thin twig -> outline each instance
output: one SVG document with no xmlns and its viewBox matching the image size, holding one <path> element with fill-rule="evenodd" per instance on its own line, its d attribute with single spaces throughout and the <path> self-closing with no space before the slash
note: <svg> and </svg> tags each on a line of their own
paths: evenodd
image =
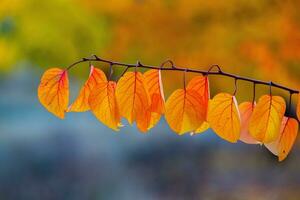
<svg viewBox="0 0 300 200">
<path fill-rule="evenodd" d="M 299 92 L 298 90 L 292 89 L 282 85 L 272 82 L 268 82 L 250 78 L 246 77 L 243 77 L 233 74 L 222 71 L 220 67 L 216 65 L 211 66 L 210 70 L 207 71 L 203 70 L 199 70 L 180 67 L 175 66 L 172 61 L 172 66 L 170 67 L 163 68 L 160 66 L 152 66 L 141 64 L 139 61 L 137 66 L 137 64 L 129 64 L 118 62 L 107 60 L 101 58 L 96 55 L 91 56 L 93 57 L 87 58 L 83 58 L 67 67 L 67 70 L 71 69 L 71 68 L 80 63 L 94 61 L 101 62 L 109 64 L 116 66 L 121 66 L 126 67 L 124 72 L 122 75 L 130 68 L 134 68 L 135 67 L 139 68 L 163 70 L 168 71 L 180 71 L 192 73 L 198 73 L 204 75 L 218 75 L 232 78 L 236 80 L 241 80 L 253 83 L 257 85 L 266 85 L 272 87 L 278 88 L 289 92 L 293 94 L 298 94 Z M 217 71 L 211 71 L 215 66 L 219 70 Z"/>
</svg>

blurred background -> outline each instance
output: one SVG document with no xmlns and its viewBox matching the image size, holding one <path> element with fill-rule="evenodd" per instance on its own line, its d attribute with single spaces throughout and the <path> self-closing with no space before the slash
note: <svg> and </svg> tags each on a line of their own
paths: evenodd
<svg viewBox="0 0 300 200">
<path fill-rule="evenodd" d="M 147 134 L 140 134 L 135 127 L 126 126 L 119 132 L 114 132 L 102 125 L 89 113 L 68 113 L 65 120 L 60 120 L 49 113 L 37 101 L 37 87 L 42 73 L 48 68 L 56 66 L 65 67 L 77 60 L 95 54 L 103 58 L 135 64 L 138 59 L 144 64 L 157 65 L 167 59 L 172 59 L 178 66 L 202 69 L 207 69 L 210 64 L 218 64 L 226 71 L 267 81 L 271 80 L 296 89 L 300 86 L 300 0 L 294 0 L 237 0 L 217 1 L 195 0 L 112 0 L 108 1 L 86 0 L 0 0 L 0 166 L 0 199 L 9 200 L 50 200 L 147 199 L 300 199 L 300 147 L 298 141 L 287 160 L 281 163 L 262 146 L 226 143 L 210 131 L 192 137 L 188 135 L 179 137 L 170 130 L 164 119 Z M 87 78 L 89 71 L 87 63 L 72 69 L 70 73 L 72 99 L 76 98 L 79 88 Z M 230 78 L 210 77 L 212 96 L 221 91 L 234 92 L 234 82 Z M 175 89 L 182 87 L 182 74 L 173 72 L 163 73 L 166 97 Z M 238 82 L 237 100 L 240 102 L 252 99 L 252 85 L 248 83 Z M 259 86 L 257 90 L 258 96 L 268 92 L 267 86 Z M 287 98 L 288 93 L 275 89 L 273 92 Z M 107 71 L 107 66 L 95 63 L 93 64 Z M 297 99 L 294 95 L 293 107 Z M 116 70 L 116 78 L 120 72 Z"/>
</svg>

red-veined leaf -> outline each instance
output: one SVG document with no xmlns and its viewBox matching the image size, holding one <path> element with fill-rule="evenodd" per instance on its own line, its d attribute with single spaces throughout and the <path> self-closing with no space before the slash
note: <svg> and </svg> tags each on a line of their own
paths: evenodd
<svg viewBox="0 0 300 200">
<path fill-rule="evenodd" d="M 67 71 L 59 68 L 51 68 L 44 73 L 41 79 L 40 86 L 39 84 L 38 91 L 38 96 L 39 100 L 44 107 L 50 112 L 52 113 L 58 117 L 63 119 L 68 105 L 69 99 L 69 83 L 68 78 Z"/>
<path fill-rule="evenodd" d="M 215 132 L 218 135 L 225 140 L 226 140 L 233 143 L 237 142 L 240 137 L 241 124 L 240 119 L 240 115 L 238 109 L 237 102 L 235 96 L 225 93 L 220 93 L 215 96 L 209 103 L 208 117 L 208 121 L 211 127 Z"/>
<path fill-rule="evenodd" d="M 159 120 L 161 116 L 165 111 L 165 102 L 161 77 L 161 71 L 152 69 L 144 73 L 145 84 L 147 88 L 151 101 L 150 111 L 151 113 L 151 123 L 150 128 L 154 126 Z"/>
<path fill-rule="evenodd" d="M 92 112 L 102 123 L 111 128 L 114 130 L 118 131 L 119 130 L 120 120 L 121 119 L 118 108 L 115 92 L 116 83 L 112 81 L 108 81 L 110 82 L 101 82 L 94 86 L 90 93 L 88 101 Z"/>
<path fill-rule="evenodd" d="M 144 73 L 145 84 L 147 88 L 149 95 L 151 99 L 151 104 L 150 111 L 158 113 L 163 114 L 165 110 L 165 101 L 164 96 L 162 83 L 161 76 L 161 72 L 162 71 L 158 70 L 151 69 Z"/>
<path fill-rule="evenodd" d="M 205 114 L 205 104 L 203 103 L 203 99 L 201 95 L 193 90 L 185 89 L 179 89 L 174 91 L 168 99 L 166 103 L 166 108 L 165 117 L 168 123 L 172 130 L 181 135 L 187 132 L 190 132 L 198 128 L 204 121 L 206 117 Z"/>
<path fill-rule="evenodd" d="M 200 94 L 202 96 L 204 104 L 205 104 L 205 111 L 206 119 L 207 121 L 208 102 L 209 103 L 210 96 L 209 85 L 209 81 L 208 76 L 200 76 L 200 75 L 195 77 L 188 83 L 187 88 L 188 89 L 193 90 Z M 190 134 L 193 135 L 205 132 L 210 127 L 209 124 L 206 120 L 203 124 Z"/>
<path fill-rule="evenodd" d="M 279 135 L 281 123 L 285 112 L 286 107 L 285 102 L 283 98 L 278 96 L 264 95 L 259 100 L 256 106 L 250 119 L 249 127 L 249 131 L 252 137 L 256 140 L 262 143 L 269 143 L 275 141 Z"/>
<path fill-rule="evenodd" d="M 149 95 L 146 88 L 143 75 L 139 72 L 126 72 L 123 77 L 121 77 L 117 84 L 116 91 L 116 96 L 121 116 L 127 119 L 130 124 L 136 121 L 137 126 L 141 132 L 146 132 L 150 128 L 151 116 L 150 108 L 151 102 Z"/>
</svg>

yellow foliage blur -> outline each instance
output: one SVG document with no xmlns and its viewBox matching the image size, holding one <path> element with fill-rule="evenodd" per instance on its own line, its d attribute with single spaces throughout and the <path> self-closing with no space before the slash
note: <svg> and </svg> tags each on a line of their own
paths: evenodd
<svg viewBox="0 0 300 200">
<path fill-rule="evenodd" d="M 300 1 L 296 0 L 281 1 L 277 0 L 230 0 L 224 1 L 186 0 L 112 0 L 108 1 L 90 0 L 53 0 L 49 1 L 29 0 L 0 0 L 0 71 L 8 71 L 25 62 L 35 66 L 47 67 L 56 65 L 65 66 L 83 57 L 95 54 L 105 58 L 121 61 L 135 63 L 137 59 L 144 63 L 156 65 L 167 59 L 172 59 L 178 66 L 205 69 L 212 64 L 220 64 L 224 70 L 246 76 L 275 81 L 295 88 L 299 87 L 300 65 Z M 215 81 L 214 86 L 232 88 L 232 81 Z M 172 81 L 182 81 L 181 76 L 172 76 Z"/>
</svg>

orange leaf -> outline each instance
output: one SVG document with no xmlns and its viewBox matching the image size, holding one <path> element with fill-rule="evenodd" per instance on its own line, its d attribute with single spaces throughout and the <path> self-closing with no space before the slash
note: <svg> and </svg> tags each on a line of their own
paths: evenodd
<svg viewBox="0 0 300 200">
<path fill-rule="evenodd" d="M 251 116 L 256 105 L 256 103 L 250 102 L 244 102 L 239 105 L 239 109 L 241 118 L 241 134 L 239 139 L 243 142 L 249 144 L 259 144 L 259 142 L 257 141 L 250 135 L 249 130 L 249 125 Z"/>
<path fill-rule="evenodd" d="M 101 82 L 94 86 L 90 93 L 88 101 L 90 108 L 93 113 L 102 123 L 115 130 L 119 130 L 120 118 L 121 120 L 120 116 L 116 99 L 115 92 L 116 83 L 112 81 L 108 81 L 110 82 Z"/>
<path fill-rule="evenodd" d="M 187 88 L 187 89 L 194 90 L 200 94 L 203 98 L 204 102 L 206 105 L 206 111 L 207 113 L 208 104 L 210 97 L 209 85 L 209 81 L 207 76 L 196 76 L 188 83 Z"/>
<path fill-rule="evenodd" d="M 151 99 L 151 106 L 150 108 L 151 112 L 157 112 L 155 113 L 163 114 L 165 110 L 165 102 L 162 84 L 161 75 L 161 71 L 152 69 L 153 70 L 148 70 L 148 71 L 144 73 L 144 76 L 145 82 L 149 95 Z"/>
<path fill-rule="evenodd" d="M 233 143 L 237 142 L 240 136 L 241 124 L 240 119 L 240 115 L 238 110 L 237 103 L 235 96 L 225 93 L 221 93 L 219 94 L 218 94 L 211 100 L 209 104 L 208 117 L 208 121 L 211 127 L 215 132 L 218 135 L 222 138 L 228 141 Z"/>
<path fill-rule="evenodd" d="M 298 98 L 297 109 L 296 113 L 297 115 L 299 121 L 300 119 L 300 94 L 298 94 Z"/>
<path fill-rule="evenodd" d="M 249 131 L 252 137 L 256 140 L 263 143 L 269 143 L 275 141 L 279 135 L 282 118 L 283 118 L 286 106 L 283 98 L 278 96 L 264 95 L 259 100 L 256 106 L 250 119 L 249 127 Z"/>
<path fill-rule="evenodd" d="M 283 161 L 287 156 L 292 148 L 296 139 L 298 131 L 298 123 L 296 119 L 287 117 L 284 117 L 282 121 L 281 128 L 279 136 L 276 141 L 264 145 L 275 155 L 278 156 L 279 161 Z"/>
<path fill-rule="evenodd" d="M 39 84 L 38 91 L 38 96 L 39 100 L 44 107 L 50 112 L 62 119 L 64 118 L 65 112 L 67 108 L 69 100 L 69 83 L 68 78 L 67 71 L 62 69 L 56 68 L 51 68 L 44 73 L 41 79 L 40 86 Z"/>
<path fill-rule="evenodd" d="M 205 106 L 203 102 L 203 98 L 198 93 L 193 90 L 183 89 L 178 89 L 172 93 L 172 95 L 168 99 L 166 103 L 166 108 L 165 117 L 168 123 L 172 130 L 181 135 L 187 132 L 190 132 L 198 128 L 204 122 L 205 118 Z"/>
<path fill-rule="evenodd" d="M 165 112 L 165 102 L 162 84 L 161 75 L 161 71 L 159 70 L 155 70 L 151 69 L 144 73 L 145 84 L 147 88 L 151 101 L 150 111 L 151 113 L 151 124 L 149 128 L 153 127 L 160 119 L 161 115 Z"/>
<path fill-rule="evenodd" d="M 200 76 L 202 75 L 194 77 L 189 83 L 188 82 L 187 89 L 193 90 L 200 94 L 202 96 L 204 104 L 205 104 L 205 111 L 206 121 L 207 119 L 207 114 L 209 101 L 210 97 L 209 84 L 209 80 L 207 76 Z M 195 130 L 192 134 L 193 135 L 205 132 L 210 127 L 208 123 L 207 122 L 203 122 L 203 124 Z"/>
<path fill-rule="evenodd" d="M 123 77 L 121 77 L 117 84 L 116 91 L 116 96 L 121 116 L 126 118 L 131 125 L 135 120 L 137 125 L 137 126 L 141 132 L 145 132 L 149 129 L 150 125 L 151 117 L 150 107 L 151 103 L 149 95 L 146 88 L 143 75 L 139 72 L 126 72 Z"/>
<path fill-rule="evenodd" d="M 68 111 L 69 112 L 84 112 L 89 110 L 90 108 L 88 103 L 88 99 L 91 91 L 96 84 L 99 83 L 103 82 L 107 82 L 106 76 L 105 75 L 103 71 L 93 66 L 91 66 L 90 73 L 88 80 L 86 81 L 84 85 L 81 89 L 79 94 L 76 100 L 69 106 Z"/>
</svg>

